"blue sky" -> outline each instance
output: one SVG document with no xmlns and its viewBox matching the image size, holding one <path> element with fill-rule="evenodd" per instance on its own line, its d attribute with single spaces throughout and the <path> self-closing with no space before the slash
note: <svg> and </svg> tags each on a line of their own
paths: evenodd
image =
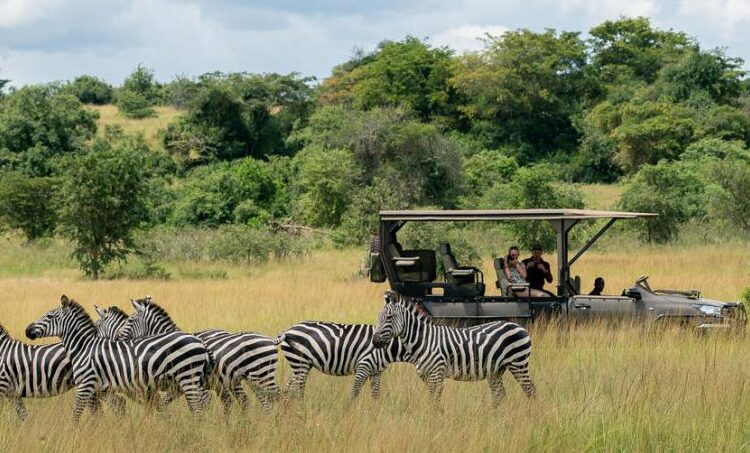
<svg viewBox="0 0 750 453">
<path fill-rule="evenodd" d="M 745 38 L 750 27 L 750 0 L 453 0 L 375 1 L 333 0 L 277 0 L 268 2 L 229 0 L 0 0 L 0 78 L 11 79 L 13 85 L 71 79 L 80 74 L 92 74 L 118 85 L 140 62 L 154 69 L 159 80 L 167 81 L 178 75 L 194 76 L 210 71 L 287 72 L 296 71 L 321 78 L 328 75 L 331 67 L 348 59 L 355 48 L 371 49 L 384 38 L 398 40 L 408 35 L 424 38 L 437 45 L 447 45 L 459 51 L 475 50 L 482 46 L 476 38 L 487 32 L 494 34 L 516 28 L 572 30 L 584 32 L 603 21 L 625 15 L 650 17 L 657 27 L 682 31 L 696 38 L 704 48 L 725 47 L 728 54 L 750 61 L 750 40 Z"/>
</svg>

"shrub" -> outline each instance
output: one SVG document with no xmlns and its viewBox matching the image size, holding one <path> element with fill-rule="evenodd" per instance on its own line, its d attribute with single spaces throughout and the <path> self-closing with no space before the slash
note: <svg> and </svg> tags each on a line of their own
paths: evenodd
<svg viewBox="0 0 750 453">
<path fill-rule="evenodd" d="M 87 75 L 83 75 L 76 78 L 70 83 L 63 87 L 63 91 L 77 97 L 79 101 L 85 104 L 91 104 L 100 105 L 112 103 L 114 96 L 114 91 L 111 85 L 96 77 Z"/>
<path fill-rule="evenodd" d="M 25 234 L 28 243 L 42 237 L 51 234 L 57 224 L 57 215 L 55 202 L 56 198 L 58 179 L 50 177 L 27 177 L 17 173 L 5 174 L 0 177 L 0 221 L 11 228 L 19 229 Z"/>
</svg>

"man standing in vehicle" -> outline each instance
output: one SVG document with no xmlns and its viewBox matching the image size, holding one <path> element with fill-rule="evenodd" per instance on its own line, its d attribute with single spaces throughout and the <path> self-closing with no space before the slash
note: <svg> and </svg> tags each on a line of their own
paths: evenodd
<svg viewBox="0 0 750 453">
<path fill-rule="evenodd" d="M 552 283 L 553 279 L 549 263 L 542 259 L 543 249 L 540 244 L 534 244 L 531 250 L 532 252 L 532 256 L 522 261 L 527 272 L 526 279 L 532 289 L 544 291 L 545 279 L 547 283 Z"/>
</svg>

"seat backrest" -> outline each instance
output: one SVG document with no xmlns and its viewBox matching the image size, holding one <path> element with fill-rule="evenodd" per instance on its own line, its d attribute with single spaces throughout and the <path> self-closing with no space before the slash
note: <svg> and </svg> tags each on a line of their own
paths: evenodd
<svg viewBox="0 0 750 453">
<path fill-rule="evenodd" d="M 443 265 L 445 271 L 450 271 L 456 269 L 458 265 L 455 258 L 452 254 L 450 244 L 446 243 L 440 244 L 440 252 Z"/>
<path fill-rule="evenodd" d="M 507 289 L 510 283 L 507 278 L 505 274 L 504 269 L 505 265 L 504 258 L 499 257 L 494 259 L 494 267 L 497 275 L 496 286 L 505 295 L 507 295 Z"/>
</svg>

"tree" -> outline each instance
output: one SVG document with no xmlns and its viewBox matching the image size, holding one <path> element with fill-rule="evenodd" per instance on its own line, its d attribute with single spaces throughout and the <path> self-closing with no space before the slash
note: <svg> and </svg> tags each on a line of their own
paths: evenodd
<svg viewBox="0 0 750 453">
<path fill-rule="evenodd" d="M 88 152 L 70 159 L 62 189 L 61 221 L 64 233 L 74 244 L 74 256 L 87 276 L 96 279 L 100 276 L 106 265 L 113 261 L 125 259 L 134 247 L 131 231 L 147 219 L 149 189 L 147 167 L 144 157 L 144 143 L 140 141 L 124 141 L 114 145 L 98 139 Z"/>
<path fill-rule="evenodd" d="M 339 104 L 357 108 L 368 109 L 379 107 L 404 107 L 416 113 L 417 117 L 424 121 L 439 119 L 444 123 L 453 121 L 457 115 L 456 107 L 457 93 L 447 84 L 451 74 L 452 51 L 446 48 L 434 48 L 414 37 L 408 36 L 402 41 L 382 41 L 376 50 L 367 56 L 357 55 L 354 62 L 348 62 L 341 66 L 334 68 L 332 75 L 322 83 L 320 90 L 320 99 L 323 105 Z"/>
<path fill-rule="evenodd" d="M 52 86 L 31 86 L 19 89 L 6 97 L 0 106 L 0 167 L 21 171 L 30 176 L 47 176 L 52 174 L 60 157 L 83 149 L 85 143 L 93 137 L 96 131 L 96 121 L 98 113 L 90 111 L 83 107 L 79 100 L 69 94 L 59 93 Z"/>
<path fill-rule="evenodd" d="M 286 75 L 272 74 L 261 75 L 240 73 L 230 74 L 213 73 L 202 76 L 197 83 L 196 91 L 189 104 L 187 114 L 169 127 L 164 137 L 164 144 L 171 154 L 178 156 L 188 166 L 214 160 L 230 160 L 249 156 L 263 159 L 275 155 L 289 155 L 298 149 L 285 140 L 294 127 L 302 128 L 312 107 L 311 90 L 307 84 L 311 79 L 301 77 L 295 73 Z"/>
<path fill-rule="evenodd" d="M 586 66 L 586 48 L 578 33 L 547 31 L 543 33 L 535 33 L 528 30 L 519 30 L 506 33 L 499 37 L 489 37 L 484 51 L 459 58 L 456 62 L 450 82 L 466 101 L 459 108 L 470 120 L 472 133 L 481 137 L 489 147 L 519 143 L 529 145 L 526 153 L 516 156 L 520 163 L 538 160 L 559 148 L 569 149 L 575 146 L 578 136 L 570 118 L 580 111 L 580 103 L 589 89 L 584 70 Z"/>
<path fill-rule="evenodd" d="M 490 209 L 560 208 L 584 208 L 582 193 L 573 186 L 554 183 L 551 170 L 543 166 L 520 168 L 513 178 L 508 181 L 500 181 L 484 194 L 479 204 L 481 208 Z M 552 227 L 545 222 L 531 221 L 509 222 L 508 228 L 519 247 L 529 248 L 536 243 L 542 244 L 545 249 L 550 250 L 554 249 L 556 244 L 556 234 Z"/>
<path fill-rule="evenodd" d="M 704 187 L 699 176 L 693 172 L 690 166 L 662 161 L 655 165 L 644 165 L 627 184 L 620 201 L 620 206 L 625 210 L 639 212 L 650 212 L 657 213 L 658 217 L 651 217 L 633 220 L 630 224 L 640 231 L 642 239 L 648 242 L 667 242 L 677 237 L 680 225 L 689 219 L 702 217 L 705 213 Z"/>
<path fill-rule="evenodd" d="M 155 81 L 154 70 L 139 64 L 137 67 L 125 80 L 122 87 L 117 92 L 117 104 L 120 111 L 123 115 L 132 118 L 143 118 L 155 115 L 155 111 L 151 108 L 158 103 L 159 89 L 158 83 Z"/>
<path fill-rule="evenodd" d="M 85 104 L 90 104 L 101 105 L 111 103 L 114 97 L 114 91 L 111 85 L 96 77 L 87 75 L 77 76 L 71 83 L 64 86 L 62 91 L 72 95 L 79 99 L 79 101 Z"/>
<path fill-rule="evenodd" d="M 738 227 L 746 233 L 750 232 L 750 182 L 750 163 L 746 160 L 732 158 L 723 160 L 717 160 L 710 168 L 711 175 L 709 193 L 709 212 L 710 216 L 721 221 Z"/>
<path fill-rule="evenodd" d="M 303 220 L 310 225 L 332 227 L 339 225 L 351 199 L 355 181 L 358 177 L 358 171 L 354 157 L 350 151 L 345 149 L 325 149 L 320 147 L 312 146 L 303 149 L 295 158 L 296 164 L 299 168 L 296 183 L 299 194 L 297 204 Z"/>
<path fill-rule="evenodd" d="M 55 204 L 58 180 L 50 177 L 29 177 L 16 173 L 4 174 L 0 178 L 0 221 L 11 228 L 20 229 L 26 237 L 27 241 L 31 242 L 52 232 L 56 226 L 57 216 Z"/>
<path fill-rule="evenodd" d="M 659 71 L 665 64 L 677 61 L 686 50 L 696 48 L 695 43 L 683 33 L 679 32 L 659 30 L 652 28 L 649 18 L 638 17 L 634 18 L 624 18 L 614 21 L 607 21 L 589 30 L 592 65 L 606 82 L 614 82 L 619 78 L 618 74 L 627 71 L 631 77 L 650 83 L 655 80 Z"/>
</svg>

